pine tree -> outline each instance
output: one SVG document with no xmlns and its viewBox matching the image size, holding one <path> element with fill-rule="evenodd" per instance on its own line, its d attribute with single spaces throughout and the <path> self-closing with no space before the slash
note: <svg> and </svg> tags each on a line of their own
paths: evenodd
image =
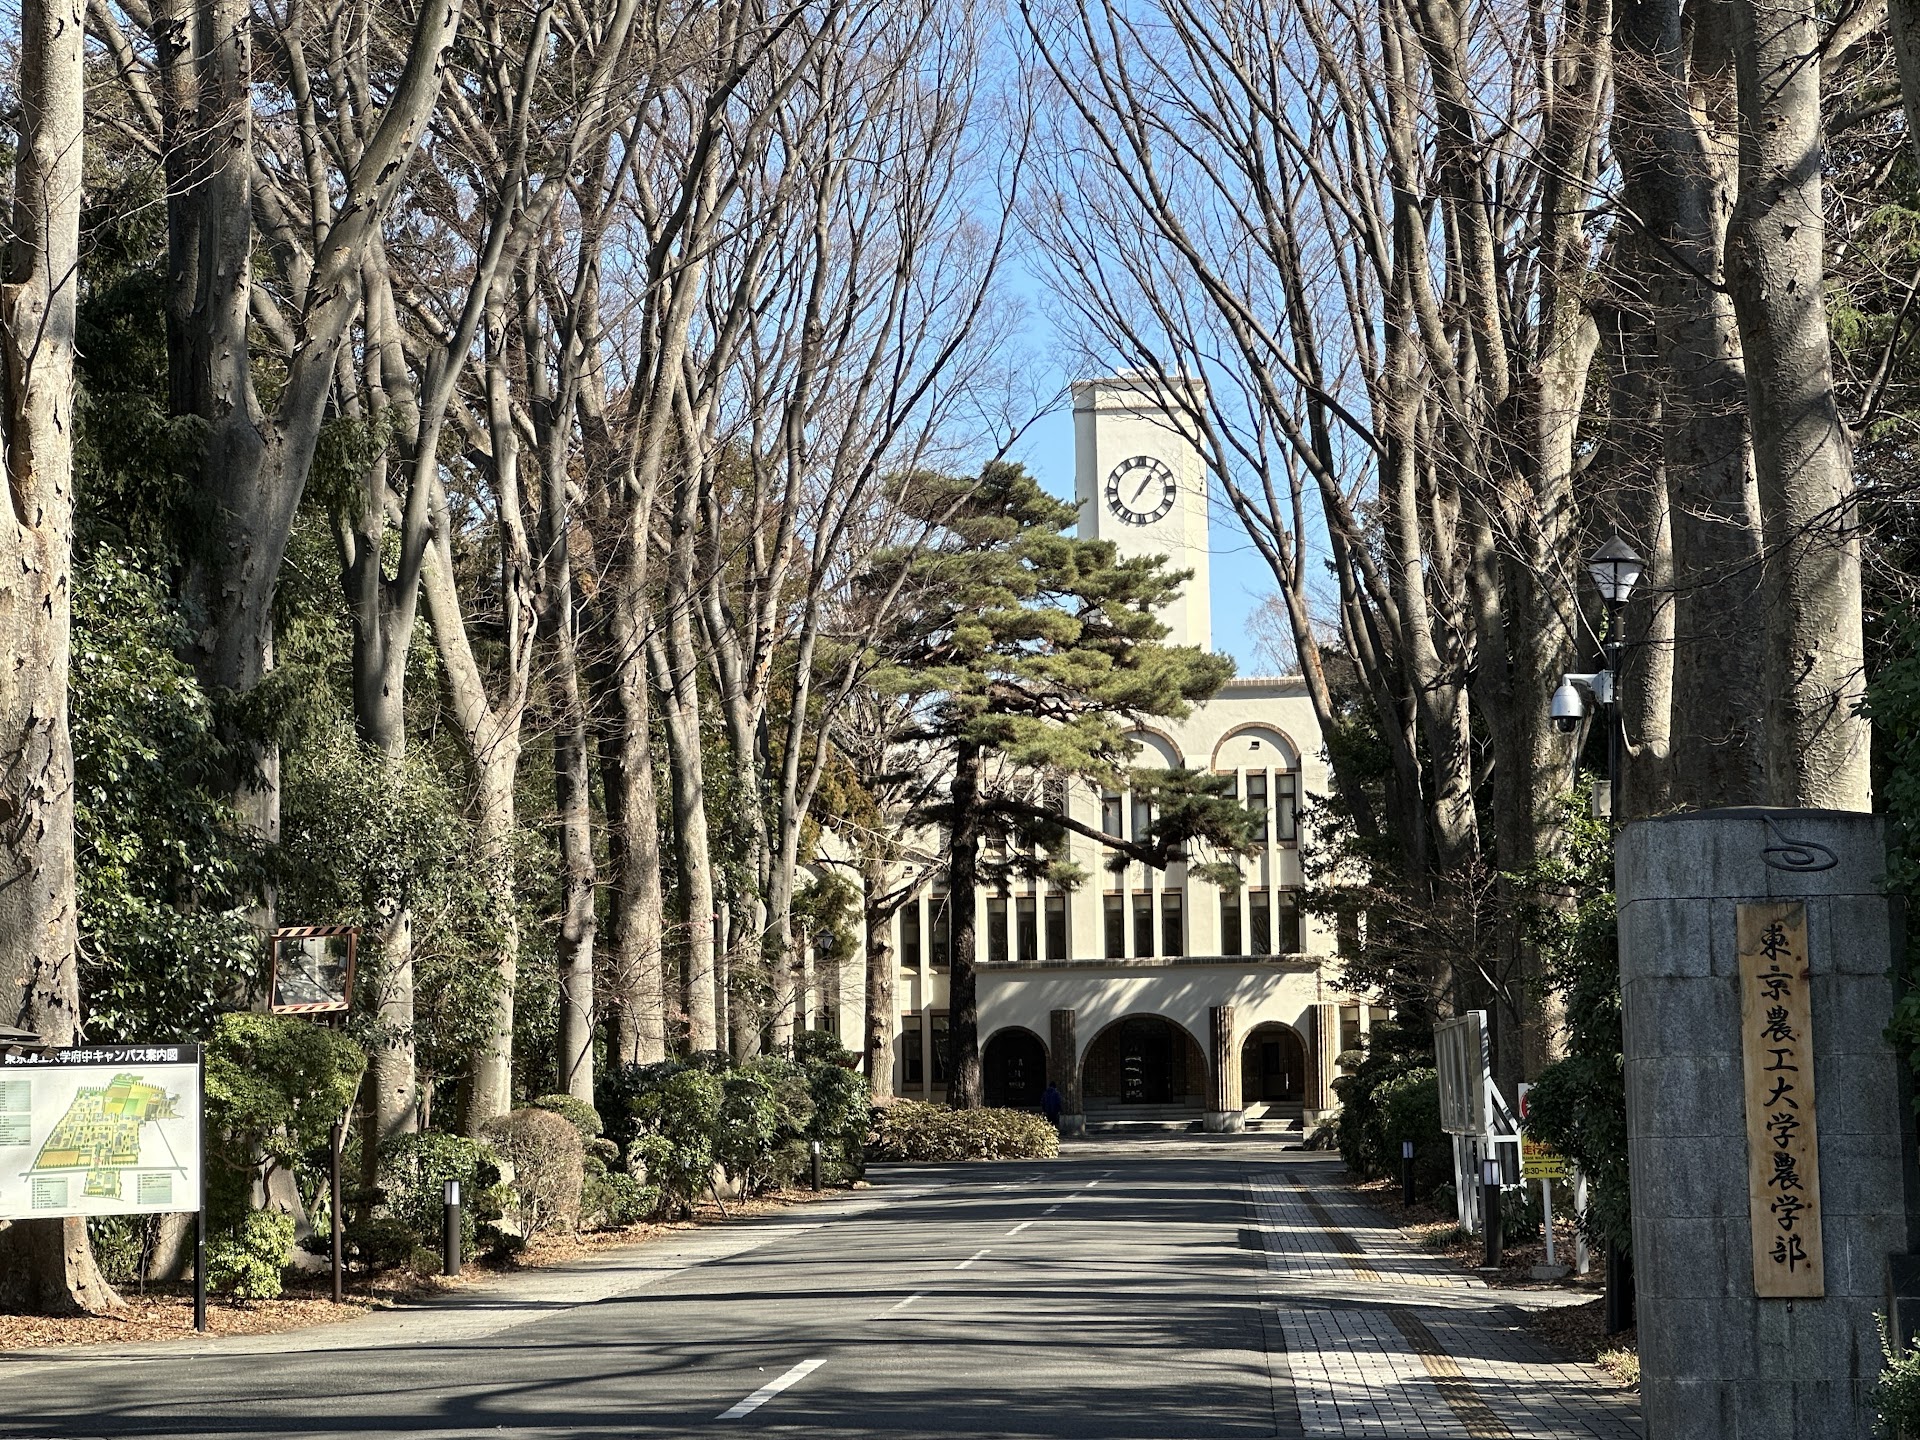
<svg viewBox="0 0 1920 1440">
<path fill-rule="evenodd" d="M 951 927 L 949 1104 L 974 1108 L 982 1103 L 974 954 L 983 841 L 1004 840 L 1006 856 L 988 869 L 1045 871 L 1056 884 L 1072 885 L 1085 877 L 1054 857 L 1069 830 L 1101 841 L 1117 856 L 1163 868 L 1198 841 L 1229 857 L 1251 848 L 1252 819 L 1232 796 L 1230 779 L 1180 770 L 1131 772 L 1129 731 L 1150 718 L 1179 718 L 1215 693 L 1233 672 L 1230 658 L 1168 643 L 1155 611 L 1175 599 L 1190 573 L 1170 571 L 1164 557 L 1121 558 L 1110 542 L 1075 537 L 1076 508 L 1050 496 L 1018 465 L 995 461 L 975 479 L 918 472 L 901 481 L 896 501 L 924 536 L 878 556 L 869 579 L 876 591 L 898 595 L 873 681 L 880 690 L 918 700 L 921 742 L 948 758 L 952 783 L 914 818 L 946 833 Z M 1069 780 L 1134 790 L 1153 805 L 1155 822 L 1145 837 L 1112 836 L 1067 815 L 1060 799 Z M 1230 857 L 1193 867 L 1201 875 L 1233 869 Z"/>
</svg>

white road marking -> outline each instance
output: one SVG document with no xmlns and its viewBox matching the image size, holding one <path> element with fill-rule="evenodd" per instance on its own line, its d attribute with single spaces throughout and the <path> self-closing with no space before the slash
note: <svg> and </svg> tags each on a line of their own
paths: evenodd
<svg viewBox="0 0 1920 1440">
<path fill-rule="evenodd" d="M 882 1314 L 890 1314 L 900 1310 L 922 1298 L 925 1292 L 915 1292 L 897 1302 Z"/>
<path fill-rule="evenodd" d="M 960 1271 L 969 1267 L 977 1260 L 991 1251 L 991 1246 L 980 1250 L 966 1260 L 958 1264 L 955 1268 Z"/>
<path fill-rule="evenodd" d="M 1008 1236 L 1016 1235 L 1034 1223 L 1034 1221 L 1031 1220 L 1020 1223 L 1007 1232 Z"/>
<path fill-rule="evenodd" d="M 1100 1179 L 1096 1178 L 1097 1179 L 1090 1180 L 1084 1188 L 1089 1189 L 1095 1187 L 1100 1183 Z"/>
<path fill-rule="evenodd" d="M 761 1388 L 716 1418 L 721 1421 L 742 1418 L 821 1366 L 825 1359 L 812 1359 L 796 1364 L 784 1374 Z"/>
<path fill-rule="evenodd" d="M 1043 1213 L 1049 1215 L 1055 1213 L 1061 1208 L 1060 1204 L 1056 1204 L 1047 1208 Z"/>
</svg>

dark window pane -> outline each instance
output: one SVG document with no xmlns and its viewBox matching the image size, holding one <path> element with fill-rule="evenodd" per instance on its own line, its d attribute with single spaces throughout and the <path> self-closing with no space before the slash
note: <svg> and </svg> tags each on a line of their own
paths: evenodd
<svg viewBox="0 0 1920 1440">
<path fill-rule="evenodd" d="M 919 1019 L 915 1017 L 909 1019 L 901 1037 L 903 1088 L 921 1088 L 924 1083 L 924 1069 L 922 1035 Z"/>
<path fill-rule="evenodd" d="M 1109 894 L 1104 897 L 1105 943 L 1105 958 L 1122 958 L 1126 955 L 1124 898 L 1116 894 Z"/>
<path fill-rule="evenodd" d="M 1155 941 L 1153 921 L 1153 905 L 1151 892 L 1137 892 L 1133 898 L 1133 908 L 1135 951 L 1136 957 L 1149 958 L 1155 955 Z"/>
<path fill-rule="evenodd" d="M 1278 952 L 1284 954 L 1299 954 L 1303 947 L 1301 941 L 1301 918 L 1296 898 L 1288 893 L 1278 896 L 1279 911 L 1278 915 L 1279 929 Z"/>
<path fill-rule="evenodd" d="M 1269 815 L 1268 776 L 1264 773 L 1249 773 L 1246 777 L 1246 808 L 1256 816 L 1255 840 L 1266 841 L 1269 832 Z"/>
<path fill-rule="evenodd" d="M 1221 899 L 1221 954 L 1225 956 L 1238 956 L 1242 954 L 1242 916 L 1239 892 L 1223 892 Z"/>
<path fill-rule="evenodd" d="M 931 929 L 932 945 L 931 962 L 934 969 L 941 971 L 949 967 L 951 955 L 950 908 L 946 897 L 942 895 L 932 898 L 933 918 Z"/>
<path fill-rule="evenodd" d="M 1038 957 L 1037 914 L 1036 898 L 1032 896 L 1020 896 L 1016 902 L 1017 957 L 1021 963 L 1034 963 Z"/>
<path fill-rule="evenodd" d="M 987 943 L 987 956 L 989 963 L 1004 964 L 1008 959 L 1008 908 L 1006 896 L 989 896 L 986 907 Z"/>
<path fill-rule="evenodd" d="M 1249 941 L 1248 952 L 1254 955 L 1265 955 L 1271 953 L 1271 922 L 1269 896 L 1265 888 L 1249 891 L 1248 898 Z"/>
<path fill-rule="evenodd" d="M 944 1085 L 948 1082 L 950 1054 L 949 1033 L 947 1017 L 937 1015 L 932 1018 L 932 1082 L 937 1085 Z"/>
<path fill-rule="evenodd" d="M 1297 837 L 1297 775 L 1290 773 L 1276 776 L 1275 834 L 1280 841 L 1294 841 Z"/>
<path fill-rule="evenodd" d="M 1065 895 L 1049 895 L 1046 902 L 1047 926 L 1047 959 L 1052 960 L 1063 960 L 1068 958 L 1068 915 Z"/>
<path fill-rule="evenodd" d="M 1175 890 L 1164 891 L 1161 898 L 1162 928 L 1162 954 L 1167 957 L 1183 956 L 1185 952 L 1184 935 L 1183 902 L 1182 892 Z"/>
<path fill-rule="evenodd" d="M 1121 797 L 1115 792 L 1103 792 L 1101 802 L 1101 813 L 1100 828 L 1105 834 L 1117 837 L 1121 835 Z"/>
<path fill-rule="evenodd" d="M 900 962 L 905 968 L 918 969 L 922 962 L 922 901 L 916 897 L 906 903 L 901 913 L 901 945 Z"/>
</svg>

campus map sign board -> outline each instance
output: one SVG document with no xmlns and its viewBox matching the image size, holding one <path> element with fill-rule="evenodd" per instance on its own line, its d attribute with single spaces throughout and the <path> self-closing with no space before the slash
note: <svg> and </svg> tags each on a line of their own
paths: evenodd
<svg viewBox="0 0 1920 1440">
<path fill-rule="evenodd" d="M 197 1044 L 74 1047 L 20 1055 L 0 1055 L 0 1219 L 31 1219 L 200 1210 L 202 1190 L 202 1072 Z"/>
</svg>

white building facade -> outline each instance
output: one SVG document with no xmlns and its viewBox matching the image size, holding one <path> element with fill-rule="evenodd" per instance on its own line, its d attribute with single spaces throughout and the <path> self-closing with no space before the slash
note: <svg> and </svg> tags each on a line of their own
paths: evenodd
<svg viewBox="0 0 1920 1440">
<path fill-rule="evenodd" d="M 1243 884 L 1224 890 L 1174 864 L 1161 872 L 1134 862 L 1115 872 L 1107 846 L 1073 835 L 1070 857 L 1088 880 L 1068 893 L 1031 878 L 977 895 L 978 1017 L 987 1104 L 1034 1107 L 1050 1079 L 1064 1093 L 1069 1130 L 1104 1121 L 1200 1119 L 1211 1129 L 1238 1129 L 1248 1120 L 1309 1124 L 1332 1105 L 1337 1061 L 1382 1012 L 1337 988 L 1337 934 L 1302 911 L 1302 801 L 1328 790 L 1317 722 L 1300 677 L 1238 678 L 1184 720 L 1135 732 L 1141 766 L 1180 765 L 1232 776 L 1240 800 L 1264 818 L 1259 852 L 1242 864 Z M 1113 541 L 1124 554 L 1161 554 L 1194 577 L 1164 615 L 1172 643 L 1211 646 L 1206 470 L 1194 441 L 1153 398 L 1151 384 L 1119 377 L 1075 384 L 1076 487 L 1081 534 Z M 946 1092 L 950 907 L 940 867 L 931 866 L 925 884 L 894 919 L 899 1014 L 894 1089 L 901 1096 L 938 1099 Z M 1066 799 L 1076 817 L 1106 832 L 1132 836 L 1152 819 L 1133 796 L 1075 788 Z M 843 1035 L 858 1033 L 858 1010 L 844 994 L 838 1006 Z"/>
</svg>

